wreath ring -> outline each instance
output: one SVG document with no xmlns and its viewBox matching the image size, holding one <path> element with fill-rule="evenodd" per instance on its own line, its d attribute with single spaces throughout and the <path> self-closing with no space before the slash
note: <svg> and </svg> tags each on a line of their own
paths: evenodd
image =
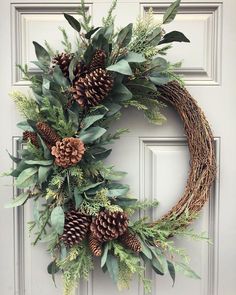
<svg viewBox="0 0 236 295">
<path fill-rule="evenodd" d="M 210 190 L 212 184 L 216 176 L 216 165 L 214 145 L 214 140 L 212 132 L 208 122 L 203 112 L 195 100 L 186 89 L 182 87 L 176 82 L 171 82 L 166 85 L 157 88 L 163 100 L 171 104 L 176 110 L 183 122 L 190 154 L 190 169 L 187 182 L 184 193 L 180 200 L 163 216 L 161 220 L 169 220 L 172 216 L 179 217 L 187 207 L 191 216 L 192 213 L 193 216 L 199 212 L 209 198 Z M 159 223 L 158 219 L 154 224 Z"/>
</svg>

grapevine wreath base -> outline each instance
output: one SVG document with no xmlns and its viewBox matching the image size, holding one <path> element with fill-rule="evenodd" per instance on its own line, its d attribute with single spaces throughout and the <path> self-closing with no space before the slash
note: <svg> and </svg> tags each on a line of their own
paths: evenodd
<svg viewBox="0 0 236 295">
<path fill-rule="evenodd" d="M 16 168 L 8 174 L 14 177 L 16 187 L 23 192 L 5 207 L 18 207 L 30 201 L 33 205 L 33 214 L 34 220 L 29 222 L 29 229 L 34 238 L 33 245 L 44 241 L 52 258 L 47 270 L 54 280 L 57 272 L 62 273 L 64 284 L 64 295 L 72 295 L 79 279 L 89 279 L 89 275 L 93 268 L 93 256 L 100 257 L 101 269 L 108 273 L 119 289 L 128 288 L 132 277 L 136 275 L 141 279 L 146 293 L 150 292 L 151 281 L 145 276 L 145 269 L 149 264 L 158 276 L 169 273 L 174 283 L 177 271 L 193 278 L 200 278 L 189 266 L 188 257 L 184 250 L 176 247 L 171 237 L 184 236 L 202 240 L 209 240 L 204 233 L 196 234 L 188 225 L 197 217 L 199 212 L 209 197 L 210 187 L 216 176 L 216 169 L 213 136 L 207 120 L 195 101 L 184 87 L 181 78 L 174 71 L 180 64 L 172 64 L 163 57 L 174 42 L 190 42 L 183 33 L 176 31 L 166 33 L 162 26 L 174 20 L 181 0 L 174 1 L 164 13 L 162 23 L 156 23 L 151 11 L 142 19 L 140 17 L 135 25 L 129 24 L 117 32 L 114 27 L 113 11 L 116 5 L 114 0 L 107 16 L 102 21 L 102 27 L 93 28 L 90 19 L 83 0 L 79 12 L 82 19 L 81 23 L 72 16 L 64 13 L 65 18 L 78 35 L 74 50 L 65 30 L 62 28 L 64 52 L 55 51 L 46 41 L 46 48 L 33 41 L 37 59 L 34 63 L 40 68 L 41 72 L 30 76 L 26 67 L 19 66 L 24 74 L 24 79 L 31 82 L 31 92 L 35 97 L 27 96 L 19 92 L 14 92 L 12 96 L 25 121 L 18 123 L 18 127 L 23 129 L 22 141 L 25 145 L 17 158 L 10 155 L 11 159 L 17 163 Z M 129 194 L 129 186 L 120 181 L 127 173 L 115 170 L 104 161 L 111 153 L 110 145 L 128 130 L 119 129 L 113 134 L 109 134 L 109 128 L 113 121 L 120 119 L 123 107 L 134 107 L 143 112 L 150 123 L 161 125 L 166 119 L 162 112 L 165 103 L 175 108 L 183 122 L 190 154 L 190 172 L 183 196 L 171 210 L 157 221 L 137 217 L 140 210 L 147 210 L 158 206 L 158 200 L 148 200 L 140 201 Z"/>
<path fill-rule="evenodd" d="M 179 216 L 188 208 L 189 212 L 193 214 L 198 213 L 208 199 L 212 183 L 216 176 L 216 164 L 214 148 L 214 141 L 211 129 L 207 120 L 204 114 L 193 98 L 186 89 L 182 87 L 176 82 L 171 82 L 166 85 L 158 87 L 162 99 L 170 103 L 175 108 L 183 122 L 188 144 L 190 156 L 190 170 L 184 194 L 177 204 L 162 218 L 165 219 L 169 219 L 172 215 Z"/>
</svg>

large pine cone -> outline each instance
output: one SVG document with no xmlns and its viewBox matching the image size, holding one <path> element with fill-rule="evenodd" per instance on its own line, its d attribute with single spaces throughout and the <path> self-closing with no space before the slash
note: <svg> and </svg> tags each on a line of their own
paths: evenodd
<svg viewBox="0 0 236 295">
<path fill-rule="evenodd" d="M 23 140 L 26 141 L 30 141 L 34 146 L 38 148 L 39 146 L 37 135 L 37 133 L 35 132 L 28 131 L 24 131 L 23 134 Z"/>
<path fill-rule="evenodd" d="M 126 247 L 137 253 L 141 251 L 141 244 L 137 237 L 135 235 L 128 231 L 127 230 L 124 234 L 119 237 L 120 242 Z"/>
<path fill-rule="evenodd" d="M 106 54 L 103 50 L 100 49 L 96 51 L 89 66 L 89 71 L 91 72 L 99 68 L 103 68 L 104 70 L 105 66 Z"/>
<path fill-rule="evenodd" d="M 61 141 L 57 141 L 55 146 L 52 147 L 51 152 L 52 155 L 55 156 L 55 164 L 64 168 L 67 168 L 78 163 L 82 158 L 83 155 L 85 151 L 84 143 L 78 138 L 68 137 L 70 138 L 65 138 Z"/>
<path fill-rule="evenodd" d="M 94 256 L 101 256 L 102 254 L 102 242 L 101 242 L 96 239 L 91 235 L 89 235 L 89 247 L 91 251 Z"/>
<path fill-rule="evenodd" d="M 111 90 L 113 86 L 113 79 L 109 73 L 104 69 L 100 68 L 98 68 L 90 73 L 85 75 L 85 78 L 81 77 L 77 80 L 75 81 L 74 86 L 70 90 L 73 95 L 73 99 L 82 107 L 87 106 L 95 106 L 99 104 L 108 94 Z"/>
<path fill-rule="evenodd" d="M 79 244 L 85 237 L 89 229 L 89 226 L 91 221 L 91 217 L 75 210 L 71 210 L 66 213 L 65 218 L 64 232 L 60 238 L 65 244 L 71 247 L 72 246 L 76 244 Z"/>
<path fill-rule="evenodd" d="M 53 66 L 57 65 L 59 66 L 62 72 L 65 77 L 69 77 L 69 66 L 72 59 L 72 55 L 64 52 L 63 52 L 59 54 L 52 59 L 52 63 L 55 65 Z"/>
<path fill-rule="evenodd" d="M 51 145 L 55 145 L 57 141 L 60 141 L 61 139 L 59 135 L 46 123 L 42 122 L 38 122 L 36 125 L 36 127 L 38 131 L 43 138 L 46 142 L 47 144 Z"/>
<path fill-rule="evenodd" d="M 93 237 L 99 241 L 102 242 L 110 241 L 111 240 L 116 239 L 120 236 L 127 230 L 128 224 L 128 218 L 126 213 L 118 211 L 119 212 L 112 212 L 105 210 L 107 211 L 101 211 L 98 215 L 98 216 L 94 218 L 90 226 L 90 230 Z"/>
</svg>

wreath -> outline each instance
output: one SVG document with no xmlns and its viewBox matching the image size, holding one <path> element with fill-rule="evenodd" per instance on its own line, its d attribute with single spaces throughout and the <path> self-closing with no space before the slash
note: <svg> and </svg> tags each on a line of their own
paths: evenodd
<svg viewBox="0 0 236 295">
<path fill-rule="evenodd" d="M 27 95 L 13 91 L 12 96 L 19 110 L 27 120 L 17 124 L 23 131 L 22 141 L 24 148 L 19 151 L 19 157 L 9 156 L 18 165 L 9 175 L 15 177 L 15 185 L 22 192 L 5 207 L 15 207 L 23 205 L 29 201 L 34 205 L 34 220 L 29 223 L 29 230 L 35 235 L 33 243 L 46 242 L 53 261 L 48 266 L 48 272 L 53 276 L 59 271 L 63 273 L 65 295 L 72 294 L 77 282 L 80 278 L 88 279 L 93 266 L 93 256 L 101 257 L 101 270 L 109 273 L 113 281 L 117 283 L 119 289 L 128 288 L 133 275 L 137 275 L 143 282 L 145 291 L 150 292 L 150 280 L 145 277 L 145 269 L 149 264 L 158 275 L 169 273 L 174 283 L 176 271 L 181 271 L 187 276 L 199 278 L 186 262 L 187 254 L 177 247 L 171 237 L 179 235 L 202 239 L 206 239 L 205 235 L 196 233 L 187 227 L 196 217 L 208 198 L 211 185 L 215 178 L 216 172 L 213 137 L 207 120 L 195 101 L 184 87 L 181 78 L 173 70 L 181 65 L 170 63 L 163 57 L 174 42 L 189 42 L 185 35 L 177 31 L 166 33 L 161 26 L 174 20 L 181 0 L 177 0 L 170 5 L 164 14 L 162 23 L 157 23 L 150 10 L 143 18 L 139 18 L 135 24 L 130 24 L 118 31 L 114 30 L 114 19 L 113 12 L 117 3 L 114 0 L 106 17 L 103 18 L 101 27 L 93 28 L 83 0 L 78 12 L 81 17 L 81 22 L 72 16 L 64 13 L 65 18 L 78 34 L 74 52 L 66 31 L 62 28 L 64 52 L 57 52 L 45 41 L 45 48 L 33 41 L 37 58 L 34 64 L 41 70 L 39 74 L 30 75 L 26 66 L 19 66 L 24 74 L 24 79 L 31 82 L 31 94 Z M 190 154 L 190 172 L 183 196 L 169 212 L 158 220 L 150 220 L 146 217 L 139 219 L 137 212 L 158 206 L 158 201 L 139 200 L 130 195 L 129 186 L 119 182 L 125 176 L 125 172 L 115 170 L 113 166 L 106 165 L 104 161 L 111 153 L 110 144 L 119 138 L 128 129 L 119 129 L 113 135 L 107 130 L 113 121 L 120 119 L 122 107 L 137 107 L 151 123 L 161 125 L 166 119 L 162 112 L 165 103 L 174 107 L 183 121 Z"/>
</svg>

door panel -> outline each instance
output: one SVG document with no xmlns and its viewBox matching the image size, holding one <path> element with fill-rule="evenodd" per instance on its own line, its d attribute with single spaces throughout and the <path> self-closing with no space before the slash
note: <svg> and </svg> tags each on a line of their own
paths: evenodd
<svg viewBox="0 0 236 295">
<path fill-rule="evenodd" d="M 171 279 L 158 277 L 148 269 L 147 274 L 153 278 L 153 294 L 167 295 L 188 295 L 191 291 L 191 295 L 234 295 L 236 288 L 236 276 L 234 264 L 236 259 L 235 246 L 236 238 L 234 209 L 236 204 L 234 193 L 235 164 L 236 160 L 235 151 L 236 137 L 231 128 L 236 125 L 234 76 L 236 44 L 235 30 L 236 20 L 234 13 L 236 9 L 236 2 L 232 0 L 215 1 L 183 0 L 179 13 L 174 22 L 166 26 L 166 30 L 181 30 L 191 40 L 190 44 L 175 44 L 168 54 L 168 59 L 175 62 L 183 60 L 182 68 L 177 71 L 183 75 L 188 89 L 203 109 L 212 127 L 215 138 L 218 172 L 217 178 L 211 193 L 212 197 L 194 227 L 197 231 L 206 231 L 213 241 L 213 245 L 197 242 L 177 240 L 178 246 L 186 248 L 191 258 L 191 265 L 201 276 L 203 280 L 195 281 L 178 275 L 175 287 L 171 288 Z M 113 151 L 108 162 L 116 165 L 117 169 L 129 172 L 123 183 L 130 184 L 132 194 L 140 198 L 157 198 L 160 202 L 159 209 L 145 213 L 154 219 L 162 215 L 175 204 L 182 194 L 187 179 L 189 156 L 182 124 L 174 110 L 169 107 L 164 111 L 168 119 L 166 124 L 159 127 L 151 125 L 144 119 L 142 114 L 134 110 L 124 110 L 122 120 L 114 123 L 111 129 L 122 128 L 129 128 L 130 132 L 122 137 L 113 147 Z M 0 105 L 1 151 L 0 155 L 1 171 L 7 171 L 12 164 L 5 152 L 6 148 L 15 154 L 19 143 L 18 138 L 20 134 L 15 125 L 20 118 L 8 96 L 11 89 L 28 92 L 28 85 L 15 65 L 19 63 L 27 63 L 31 73 L 38 71 L 31 62 L 34 58 L 33 40 L 43 44 L 45 39 L 56 49 L 62 49 L 60 42 L 61 36 L 56 27 L 61 26 L 66 28 L 70 37 L 74 39 L 75 35 L 63 19 L 62 12 L 75 14 L 78 3 L 73 0 L 68 1 L 24 0 L 5 0 L 1 2 L 0 19 L 1 52 L 0 56 L 1 66 L 0 72 L 1 94 Z M 57 278 L 57 289 L 45 270 L 50 259 L 44 244 L 32 248 L 26 222 L 32 219 L 32 209 L 29 203 L 27 207 L 14 210 L 2 209 L 5 202 L 18 193 L 12 188 L 10 178 L 0 178 L 1 203 L 0 212 L 1 238 L 0 295 L 21 295 L 62 294 L 60 278 Z M 118 26 L 134 21 L 138 14 L 144 15 L 148 8 L 152 7 L 157 22 L 170 1 L 157 1 L 118 0 L 117 21 Z M 88 283 L 81 283 L 76 294 L 84 295 L 119 294 L 107 276 L 101 272 L 98 262 Z M 88 1 L 87 8 L 91 12 L 94 25 L 98 23 L 111 2 L 107 0 Z M 129 290 L 122 293 L 143 295 L 144 291 L 136 279 Z"/>
</svg>

